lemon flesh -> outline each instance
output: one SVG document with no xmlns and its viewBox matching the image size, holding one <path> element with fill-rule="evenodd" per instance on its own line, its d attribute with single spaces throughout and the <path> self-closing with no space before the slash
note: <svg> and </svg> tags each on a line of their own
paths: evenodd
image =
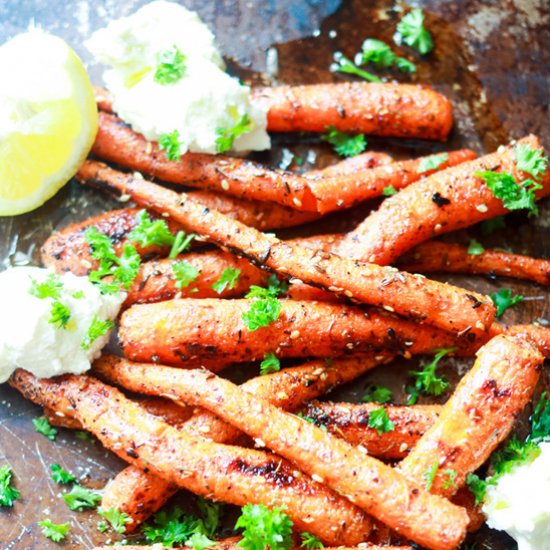
<svg viewBox="0 0 550 550">
<path fill-rule="evenodd" d="M 91 84 L 83 64 L 71 48 L 60 38 L 36 30 L 17 36 L 0 47 L 0 111 L 0 216 L 10 216 L 31 211 L 43 204 L 59 190 L 76 172 L 91 148 L 97 132 L 97 109 Z"/>
</svg>

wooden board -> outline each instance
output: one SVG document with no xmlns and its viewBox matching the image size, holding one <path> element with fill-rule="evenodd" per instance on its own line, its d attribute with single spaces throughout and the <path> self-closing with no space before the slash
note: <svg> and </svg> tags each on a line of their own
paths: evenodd
<svg viewBox="0 0 550 550">
<path fill-rule="evenodd" d="M 453 100 L 457 123 L 448 144 L 369 139 L 372 146 L 403 157 L 464 146 L 483 152 L 493 150 L 500 144 L 530 132 L 540 135 L 546 147 L 550 149 L 550 135 L 548 91 L 550 84 L 550 5 L 542 0 L 433 0 L 418 2 L 428 10 L 427 25 L 435 33 L 436 52 L 419 62 L 419 69 L 413 80 L 432 84 Z M 399 14 L 391 2 L 279 0 L 275 3 L 245 0 L 186 0 L 183 4 L 197 11 L 214 31 L 233 72 L 243 78 L 270 83 L 308 83 L 347 79 L 328 70 L 334 52 L 339 50 L 352 57 L 367 36 L 390 41 Z M 71 536 L 63 548 L 90 548 L 115 537 L 97 532 L 95 513 L 71 513 L 59 496 L 61 489 L 50 480 L 49 465 L 56 462 L 83 478 L 88 486 L 102 487 L 124 464 L 102 449 L 98 442 L 81 441 L 64 429 L 53 443 L 34 431 L 31 420 L 41 412 L 5 385 L 0 387 L 0 464 L 11 464 L 22 497 L 13 510 L 0 510 L 0 549 L 53 548 L 59 547 L 42 536 L 36 524 L 48 511 L 55 522 L 71 521 Z M 145 1 L 78 0 L 69 3 L 58 0 L 4 0 L 0 4 L 0 43 L 26 29 L 31 21 L 68 40 L 88 64 L 93 78 L 99 83 L 99 68 L 92 63 L 82 41 L 112 18 L 131 13 Z M 39 210 L 16 218 L 0 218 L 0 270 L 10 265 L 39 264 L 38 247 L 52 231 L 117 205 L 105 195 L 71 184 Z M 524 215 L 508 215 L 508 229 L 489 237 L 480 237 L 474 229 L 453 237 L 464 240 L 477 235 L 486 246 L 499 246 L 541 257 L 550 257 L 550 201 L 546 201 L 538 218 L 529 220 Z M 486 293 L 505 286 L 532 299 L 505 314 L 505 323 L 543 321 L 550 318 L 548 292 L 538 286 L 506 280 L 491 281 L 481 277 L 454 277 L 446 279 Z M 301 167 L 294 161 L 289 167 L 300 169 L 332 160 L 330 149 L 316 139 L 283 136 L 276 137 L 273 151 L 256 157 L 274 165 L 285 165 L 291 154 L 306 161 Z M 400 392 L 414 363 L 402 361 L 382 371 L 376 371 L 337 393 L 339 398 L 357 400 L 371 382 L 390 384 Z M 367 213 L 372 204 L 363 205 L 344 215 L 335 215 L 304 231 L 315 232 L 349 229 Z M 506 536 L 485 530 L 474 538 L 487 549 L 510 549 L 514 545 Z M 469 362 L 446 362 L 444 371 L 455 381 Z M 185 503 L 190 498 L 185 494 L 179 498 Z"/>
</svg>

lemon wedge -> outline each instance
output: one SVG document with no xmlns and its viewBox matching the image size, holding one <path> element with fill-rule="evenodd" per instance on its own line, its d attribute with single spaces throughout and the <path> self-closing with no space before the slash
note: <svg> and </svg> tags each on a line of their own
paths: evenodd
<svg viewBox="0 0 550 550">
<path fill-rule="evenodd" d="M 28 212 L 43 204 L 59 190 L 76 172 L 90 150 L 97 132 L 98 116 L 93 90 L 89 78 L 81 61 L 72 49 L 61 39 L 37 30 L 33 30 L 15 37 L 0 47 L 0 151 L 0 217 Z"/>
</svg>

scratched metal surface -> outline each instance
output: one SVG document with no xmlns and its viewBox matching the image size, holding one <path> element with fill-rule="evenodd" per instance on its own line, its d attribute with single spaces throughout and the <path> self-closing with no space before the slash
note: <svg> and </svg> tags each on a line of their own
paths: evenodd
<svg viewBox="0 0 550 550">
<path fill-rule="evenodd" d="M 370 140 L 372 146 L 402 156 L 462 146 L 472 147 L 479 152 L 491 150 L 501 143 L 529 132 L 540 134 L 546 147 L 550 147 L 549 101 L 550 67 L 550 6 L 547 0 L 427 0 L 419 3 L 429 9 L 428 22 L 436 37 L 437 51 L 421 63 L 415 81 L 431 83 L 453 100 L 457 123 L 448 145 L 394 140 Z M 197 10 L 214 31 L 232 70 L 242 77 L 275 84 L 339 80 L 347 78 L 331 74 L 328 69 L 334 50 L 353 55 L 367 36 L 389 40 L 398 14 L 393 3 L 385 1 L 291 0 L 254 1 L 250 0 L 183 0 L 184 5 Z M 11 464 L 22 496 L 12 510 L 0 510 L 0 549 L 55 548 L 55 544 L 41 536 L 36 522 L 48 515 L 57 523 L 70 520 L 72 531 L 63 548 L 88 548 L 117 538 L 97 532 L 94 513 L 71 513 L 60 498 L 60 488 L 53 484 L 48 473 L 50 463 L 58 463 L 77 474 L 87 486 L 100 488 L 124 465 L 94 441 L 79 441 L 72 432 L 62 430 L 54 443 L 35 433 L 30 420 L 41 412 L 5 385 L 0 387 L 0 464 Z M 81 41 L 112 18 L 133 12 L 144 0 L 83 0 L 0 0 L 0 43 L 34 23 L 67 39 L 84 59 L 95 81 L 99 81 L 99 68 L 92 63 Z M 15 218 L 0 218 L 0 270 L 10 265 L 39 264 L 38 247 L 53 230 L 117 205 L 103 195 L 71 184 L 38 211 Z M 499 246 L 541 257 L 550 257 L 550 201 L 546 201 L 538 218 L 529 221 L 522 215 L 509 216 L 508 229 L 481 241 L 487 246 Z M 505 314 L 505 323 L 547 321 L 550 317 L 548 292 L 536 285 L 475 277 L 447 277 L 446 279 L 483 292 L 491 292 L 504 285 L 529 297 L 527 302 Z M 314 140 L 288 136 L 276 139 L 273 151 L 258 157 L 271 164 L 300 169 L 291 160 L 290 152 L 306 160 L 305 166 L 328 163 L 332 157 L 327 147 Z M 374 372 L 337 393 L 339 398 L 357 400 L 371 382 L 393 385 L 399 394 L 406 373 L 414 364 L 400 362 L 390 368 Z M 341 216 L 333 216 L 307 231 L 345 230 L 361 219 L 371 204 Z M 514 547 L 509 538 L 486 529 L 475 538 L 481 548 L 502 550 Z M 454 382 L 468 366 L 468 362 L 448 361 L 443 369 Z M 455 237 L 462 240 L 476 234 L 475 229 Z"/>
</svg>

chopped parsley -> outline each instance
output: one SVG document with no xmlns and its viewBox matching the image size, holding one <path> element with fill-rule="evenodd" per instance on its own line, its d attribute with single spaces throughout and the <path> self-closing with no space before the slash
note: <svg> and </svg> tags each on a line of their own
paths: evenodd
<svg viewBox="0 0 550 550">
<path fill-rule="evenodd" d="M 374 402 L 384 404 L 392 401 L 393 397 L 392 391 L 388 388 L 383 386 L 375 385 L 371 385 L 361 399 L 361 401 L 366 402 Z"/>
<path fill-rule="evenodd" d="M 4 465 L 0 467 L 0 507 L 12 507 L 15 500 L 20 499 L 20 492 L 14 487 L 12 485 L 11 481 L 13 473 L 11 469 L 8 465 Z"/>
<path fill-rule="evenodd" d="M 217 131 L 216 148 L 218 153 L 223 153 L 230 150 L 233 147 L 234 141 L 237 137 L 252 130 L 254 125 L 248 114 L 244 114 L 238 122 L 232 127 L 228 129 L 218 129 Z"/>
<path fill-rule="evenodd" d="M 475 504 L 476 506 L 483 502 L 486 492 L 487 482 L 481 479 L 478 475 L 473 473 L 469 473 L 466 479 L 466 483 L 469 489 L 475 497 Z"/>
<path fill-rule="evenodd" d="M 419 164 L 418 169 L 418 173 L 423 173 L 434 170 L 437 170 L 440 166 L 448 161 L 448 153 L 444 152 L 442 153 L 428 156 L 422 158 Z"/>
<path fill-rule="evenodd" d="M 101 320 L 95 314 L 91 322 L 86 334 L 83 339 L 80 346 L 82 349 L 86 350 L 90 348 L 94 341 L 104 335 L 111 330 L 114 326 L 114 321 L 110 319 Z"/>
<path fill-rule="evenodd" d="M 70 530 L 70 523 L 55 524 L 49 519 L 44 519 L 46 520 L 39 521 L 38 524 L 42 529 L 41 531 L 44 536 L 50 539 L 55 542 L 60 542 L 65 539 Z"/>
<path fill-rule="evenodd" d="M 362 52 L 355 57 L 355 62 L 360 65 L 368 63 L 372 63 L 380 68 L 388 68 L 395 66 L 400 70 L 404 72 L 415 72 L 416 68 L 415 64 L 404 58 L 396 56 L 395 54 L 387 44 L 379 40 L 368 38 L 363 43 L 362 48 Z"/>
<path fill-rule="evenodd" d="M 497 216 L 497 217 L 481 222 L 480 228 L 482 235 L 487 236 L 491 234 L 497 230 L 502 229 L 506 227 L 506 222 L 504 216 Z"/>
<path fill-rule="evenodd" d="M 120 511 L 115 508 L 103 509 L 105 508 L 100 508 L 96 511 L 108 521 L 112 528 L 115 532 L 121 534 L 126 531 L 126 524 L 133 522 L 132 518 L 128 516 L 125 512 Z"/>
<path fill-rule="evenodd" d="M 207 535 L 199 531 L 195 531 L 189 538 L 186 542 L 186 546 L 194 549 L 195 550 L 204 550 L 207 548 L 217 547 L 218 542 L 211 540 Z"/>
<path fill-rule="evenodd" d="M 433 485 L 439 466 L 436 460 L 433 464 L 431 464 L 423 475 L 423 477 L 425 480 L 425 487 L 426 491 L 430 491 Z"/>
<path fill-rule="evenodd" d="M 395 430 L 395 424 L 390 420 L 384 407 L 380 407 L 369 412 L 369 417 L 368 426 L 375 429 L 378 434 L 386 433 Z"/>
<path fill-rule="evenodd" d="M 260 365 L 260 374 L 265 375 L 277 372 L 280 370 L 280 361 L 274 353 L 266 353 Z"/>
<path fill-rule="evenodd" d="M 255 285 L 251 286 L 249 291 L 246 295 L 246 298 L 255 298 L 248 311 L 244 313 L 242 317 L 247 327 L 250 331 L 254 331 L 262 327 L 266 327 L 278 319 L 282 308 L 281 302 L 277 298 L 278 295 L 285 292 L 289 286 L 285 283 L 280 281 L 273 275 L 268 279 L 268 285 L 266 289 Z"/>
<path fill-rule="evenodd" d="M 475 255 L 473 256 L 481 255 L 485 250 L 485 249 L 481 243 L 480 243 L 475 239 L 470 239 L 468 247 L 466 252 L 470 255 Z"/>
<path fill-rule="evenodd" d="M 227 289 L 231 290 L 238 284 L 241 271 L 239 269 L 229 268 L 225 268 L 218 280 L 212 284 L 212 288 L 217 294 L 221 294 Z"/>
<path fill-rule="evenodd" d="M 443 376 L 441 377 L 436 375 L 436 369 L 441 359 L 448 354 L 456 350 L 456 348 L 450 348 L 446 349 L 442 349 L 437 351 L 432 362 L 422 367 L 421 370 L 415 371 L 410 371 L 411 376 L 415 379 L 415 385 L 410 394 L 414 396 L 416 390 L 416 396 L 420 393 L 437 396 L 441 395 L 449 386 L 448 380 Z"/>
<path fill-rule="evenodd" d="M 58 433 L 58 430 L 51 426 L 49 422 L 45 416 L 41 416 L 32 420 L 36 432 L 37 432 L 43 435 L 50 440 L 54 441 Z"/>
<path fill-rule="evenodd" d="M 307 532 L 304 532 L 300 534 L 301 542 L 300 547 L 309 550 L 323 549 L 324 547 L 323 543 L 315 536 Z"/>
<path fill-rule="evenodd" d="M 366 147 L 366 143 L 365 136 L 362 134 L 354 135 L 339 131 L 330 125 L 327 129 L 328 131 L 321 139 L 330 143 L 338 154 L 345 157 L 350 157 L 355 156 L 363 152 Z"/>
<path fill-rule="evenodd" d="M 373 82 L 383 82 L 380 78 L 376 76 L 371 73 L 361 69 L 356 65 L 351 60 L 346 57 L 340 52 L 336 52 L 334 55 L 334 63 L 331 68 L 336 71 L 348 74 L 352 74 L 360 77 L 368 81 Z"/>
<path fill-rule="evenodd" d="M 547 392 L 543 392 L 536 406 L 533 414 L 531 418 L 531 433 L 529 437 L 530 440 L 538 442 L 548 440 L 550 437 L 550 400 Z"/>
<path fill-rule="evenodd" d="M 166 159 L 170 161 L 176 162 L 181 160 L 181 148 L 180 135 L 178 130 L 171 131 L 173 132 L 163 134 L 159 137 L 158 144 L 160 150 L 164 150 L 165 152 Z"/>
<path fill-rule="evenodd" d="M 71 317 L 71 313 L 69 308 L 65 305 L 59 301 L 54 301 L 51 306 L 50 313 L 49 323 L 54 325 L 58 329 L 66 329 L 68 324 Z"/>
<path fill-rule="evenodd" d="M 186 261 L 180 261 L 172 264 L 172 269 L 176 288 L 180 290 L 189 286 L 192 282 L 196 280 L 200 273 L 200 272 L 197 268 Z"/>
<path fill-rule="evenodd" d="M 86 488 L 78 484 L 75 484 L 70 492 L 63 495 L 62 497 L 71 511 L 81 511 L 90 508 L 96 508 L 101 500 L 101 494 L 95 491 Z"/>
<path fill-rule="evenodd" d="M 292 543 L 292 531 L 293 523 L 289 516 L 285 513 L 282 508 L 275 507 L 271 510 L 262 504 L 248 504 L 242 508 L 242 512 L 236 523 L 235 528 L 243 528 L 242 538 L 236 545 L 247 550 L 265 550 L 268 546 L 270 550 L 290 550 Z"/>
<path fill-rule="evenodd" d="M 194 234 L 186 234 L 184 231 L 180 230 L 176 235 L 169 254 L 169 259 L 174 259 L 182 253 L 190 248 L 191 243 L 195 236 Z"/>
<path fill-rule="evenodd" d="M 128 240 L 136 243 L 144 248 L 152 246 L 167 247 L 171 247 L 174 242 L 174 236 L 170 231 L 166 222 L 164 219 L 159 219 L 153 220 L 146 210 L 140 210 L 135 217 L 137 224 L 134 228 L 128 235 Z"/>
<path fill-rule="evenodd" d="M 431 34 L 424 26 L 424 12 L 419 8 L 415 8 L 404 16 L 398 24 L 394 38 L 397 44 L 404 43 L 417 51 L 422 55 L 426 55 L 433 50 L 434 46 Z"/>
<path fill-rule="evenodd" d="M 442 472 L 446 477 L 446 478 L 443 482 L 443 488 L 446 489 L 457 488 L 456 482 L 455 482 L 457 474 L 456 470 L 450 469 L 446 469 Z"/>
<path fill-rule="evenodd" d="M 524 297 L 521 295 L 512 296 L 512 291 L 509 289 L 500 289 L 495 293 L 491 293 L 490 296 L 495 305 L 497 309 L 496 314 L 498 318 L 502 317 L 502 316 L 507 309 L 524 300 Z"/>
<path fill-rule="evenodd" d="M 175 83 L 185 76 L 187 68 L 186 65 L 186 56 L 174 45 L 171 49 L 163 51 L 159 56 L 159 62 L 156 69 L 154 77 L 155 82 L 164 85 Z"/>
<path fill-rule="evenodd" d="M 515 145 L 514 149 L 516 160 L 516 166 L 518 170 L 528 173 L 535 179 L 539 179 L 543 177 L 548 167 L 548 157 L 545 156 L 541 150 L 531 148 L 526 144 Z"/>
<path fill-rule="evenodd" d="M 63 469 L 60 465 L 56 464 L 51 464 L 50 468 L 52 473 L 52 478 L 55 483 L 60 484 L 67 484 L 75 481 L 75 476 L 71 473 Z"/>
<path fill-rule="evenodd" d="M 382 195 L 388 197 L 396 194 L 398 192 L 397 191 L 393 185 L 389 185 L 389 186 L 384 187 L 382 191 Z"/>
<path fill-rule="evenodd" d="M 58 275 L 51 273 L 47 277 L 44 282 L 38 283 L 35 279 L 31 279 L 31 286 L 29 290 L 30 294 L 40 299 L 51 298 L 55 300 L 59 299 L 63 285 Z"/>
</svg>

